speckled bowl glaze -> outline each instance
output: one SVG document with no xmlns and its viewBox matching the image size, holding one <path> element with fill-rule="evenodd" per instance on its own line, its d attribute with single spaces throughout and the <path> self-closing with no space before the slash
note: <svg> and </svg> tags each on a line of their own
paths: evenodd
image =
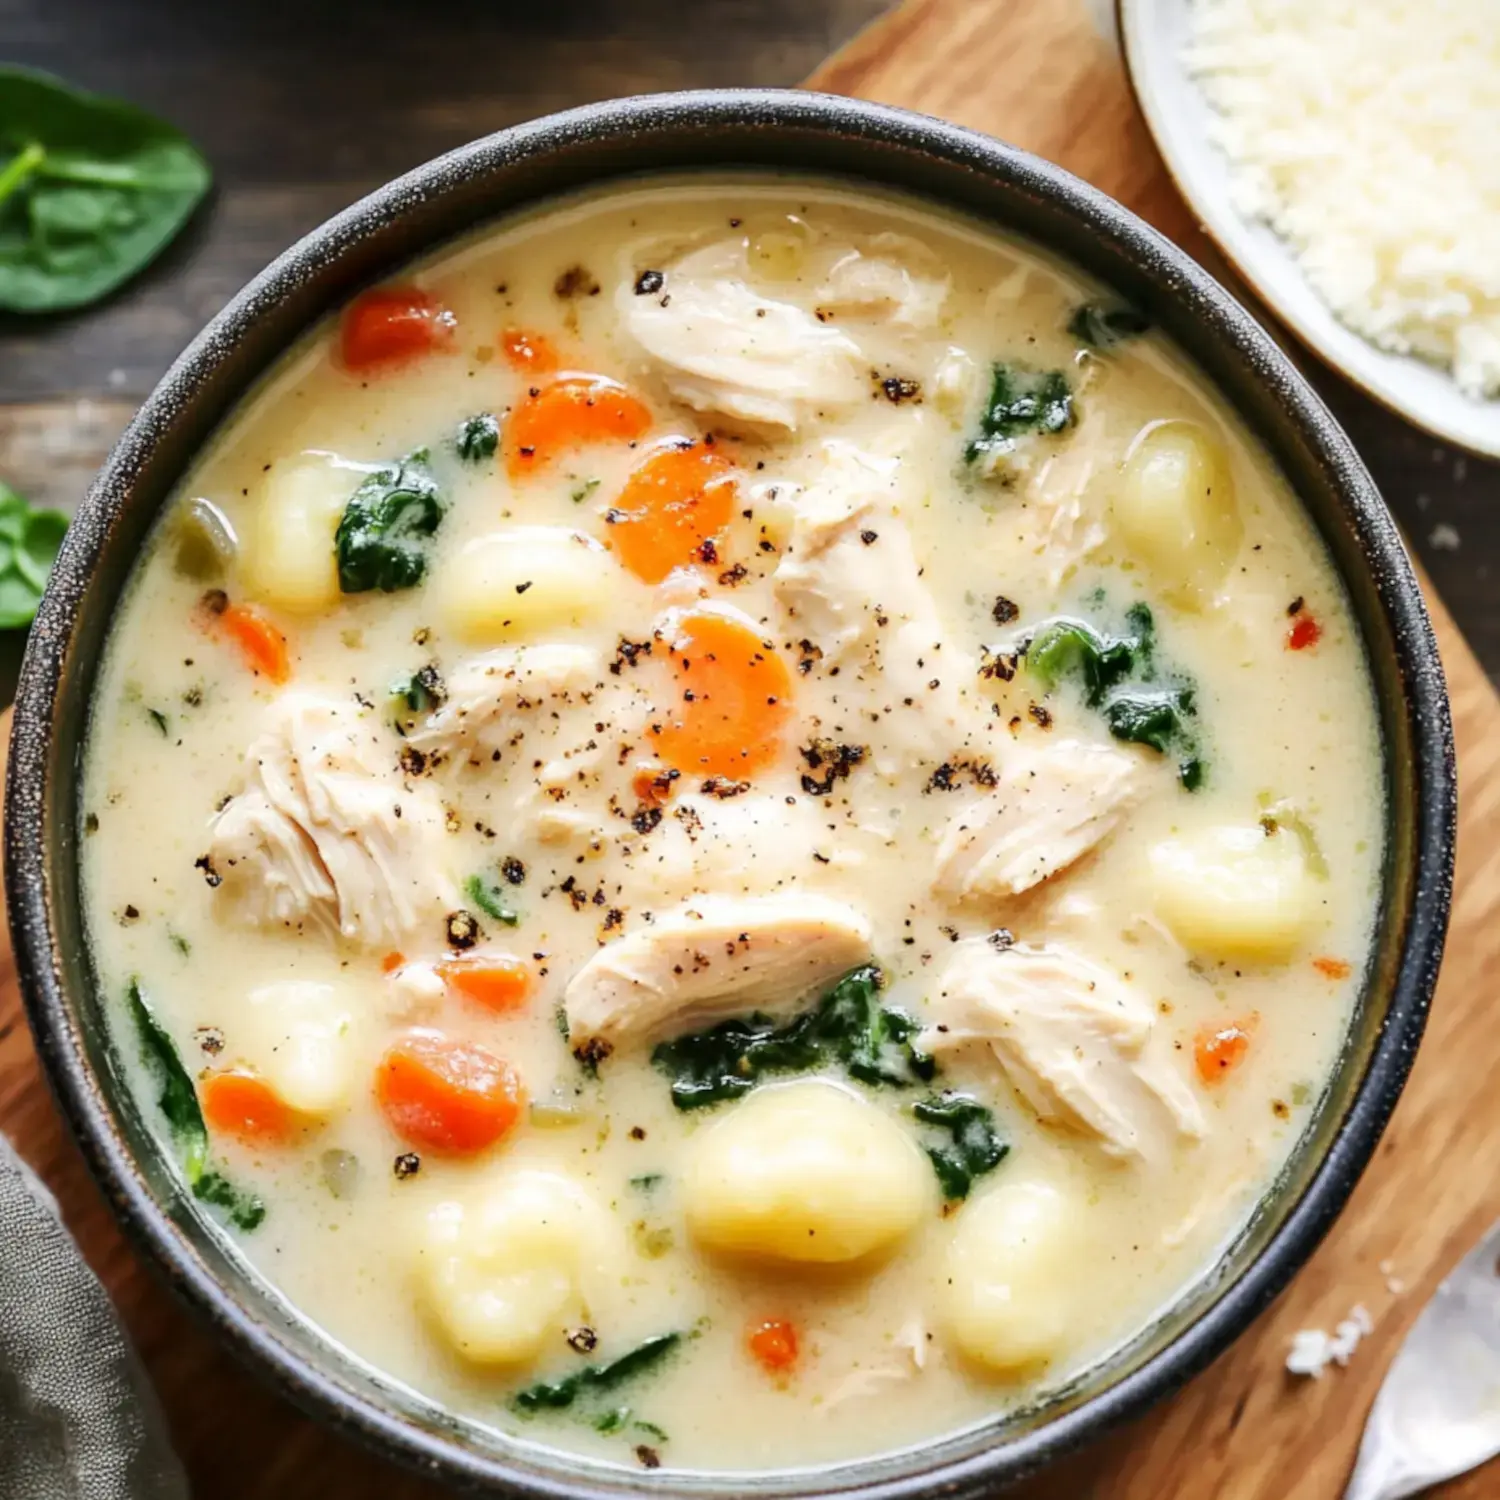
<svg viewBox="0 0 1500 1500">
<path fill-rule="evenodd" d="M 191 345 L 140 410 L 87 497 L 60 556 L 26 653 L 9 762 L 5 857 L 11 931 L 39 1053 L 90 1166 L 135 1240 L 228 1344 L 302 1407 L 395 1458 L 470 1491 L 587 1500 L 665 1491 L 696 1498 L 853 1494 L 872 1500 L 983 1496 L 1140 1411 L 1208 1363 L 1261 1311 L 1321 1240 L 1368 1161 L 1405 1081 L 1435 982 L 1449 906 L 1456 805 L 1451 727 L 1441 670 L 1421 595 L 1392 521 L 1358 456 L 1316 396 L 1255 322 L 1199 267 L 1118 204 L 1055 167 L 989 139 L 923 117 L 837 98 L 787 91 L 672 94 L 599 104 L 511 129 L 451 153 L 380 190 L 306 237 L 248 285 Z M 1316 523 L 1350 594 L 1376 682 L 1390 793 L 1383 918 L 1362 999 L 1334 1078 L 1286 1170 L 1222 1263 L 1125 1349 L 1033 1409 L 893 1454 L 831 1467 L 744 1475 L 633 1471 L 509 1441 L 442 1411 L 340 1352 L 253 1275 L 189 1202 L 123 1081 L 85 944 L 78 875 L 80 756 L 102 649 L 131 567 L 171 488 L 222 418 L 298 335 L 357 290 L 452 236 L 551 195 L 630 174 L 733 166 L 835 175 L 908 192 L 1029 239 L 1077 264 L 1139 305 L 1200 364 L 1279 463 Z"/>
</svg>

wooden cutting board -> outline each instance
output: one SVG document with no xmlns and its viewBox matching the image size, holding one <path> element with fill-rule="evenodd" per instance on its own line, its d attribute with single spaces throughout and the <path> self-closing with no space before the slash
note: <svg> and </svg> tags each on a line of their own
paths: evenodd
<svg viewBox="0 0 1500 1500">
<path fill-rule="evenodd" d="M 1454 702 L 1462 784 L 1458 882 L 1446 965 L 1424 1047 L 1393 1123 L 1345 1215 L 1287 1293 L 1219 1362 L 1151 1415 L 1022 1489 L 1033 1500 L 1338 1500 L 1365 1415 L 1389 1358 L 1421 1303 L 1447 1269 L 1500 1211 L 1500 1174 L 1486 1169 L 1486 1147 L 1500 1138 L 1500 1028 L 1490 1022 L 1490 985 L 1500 972 L 1500 702 L 1438 600 L 1431 601 Z M 818 71 L 811 85 L 919 110 L 987 131 L 1058 162 L 1120 199 L 1221 275 L 1223 270 L 1176 194 L 1134 107 L 1118 58 L 1093 27 L 1080 0 L 908 0 Z M 37 1067 L 22 1016 L 11 955 L 0 941 L 0 1125 L 56 1193 L 66 1220 L 120 1307 L 159 1391 L 178 1447 L 202 1500 L 424 1500 L 442 1493 L 321 1430 L 242 1372 L 155 1281 L 123 1240 L 64 1132 Z M 1368 1307 L 1377 1327 L 1347 1368 L 1315 1382 L 1286 1377 L 1283 1362 L 1292 1331 L 1309 1326 L 1332 1327 L 1357 1301 Z M 1475 1500 L 1500 1493 L 1500 1473 L 1488 1471 L 1446 1487 L 1444 1500 Z"/>
</svg>

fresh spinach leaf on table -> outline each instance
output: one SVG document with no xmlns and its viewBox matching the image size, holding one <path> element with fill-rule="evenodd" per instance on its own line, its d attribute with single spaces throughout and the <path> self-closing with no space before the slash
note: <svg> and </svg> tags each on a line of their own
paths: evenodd
<svg viewBox="0 0 1500 1500">
<path fill-rule="evenodd" d="M 31 624 L 68 523 L 66 516 L 55 510 L 33 509 L 18 492 L 0 480 L 0 629 L 20 628 Z"/>
<path fill-rule="evenodd" d="M 77 90 L 51 75 L 19 67 L 0 67 L 0 309 L 45 314 L 96 302 L 145 267 L 177 234 L 212 184 L 209 167 L 195 147 L 175 128 L 127 103 Z"/>
</svg>

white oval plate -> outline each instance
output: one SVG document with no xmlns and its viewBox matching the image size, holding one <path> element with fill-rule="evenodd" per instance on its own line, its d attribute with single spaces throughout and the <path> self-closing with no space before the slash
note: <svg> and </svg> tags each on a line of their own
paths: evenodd
<svg viewBox="0 0 1500 1500">
<path fill-rule="evenodd" d="M 1189 0 L 1118 0 L 1119 27 L 1127 68 L 1141 108 L 1171 176 L 1211 237 L 1250 286 L 1313 351 L 1371 396 L 1421 428 L 1479 454 L 1500 458 L 1500 400 L 1477 402 L 1462 394 L 1446 373 L 1415 359 L 1381 351 L 1341 324 L 1307 282 L 1288 248 L 1266 225 L 1245 219 L 1231 203 L 1228 163 L 1208 139 L 1211 109 L 1180 60 L 1189 32 Z"/>
</svg>

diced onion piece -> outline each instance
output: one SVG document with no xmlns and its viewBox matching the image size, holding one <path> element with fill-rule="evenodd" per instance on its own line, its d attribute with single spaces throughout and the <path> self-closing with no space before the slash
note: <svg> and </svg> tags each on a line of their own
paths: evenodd
<svg viewBox="0 0 1500 1500">
<path fill-rule="evenodd" d="M 281 610 L 306 614 L 328 610 L 341 599 L 333 536 L 358 478 L 357 472 L 305 455 L 288 467 L 274 466 L 246 529 L 240 565 L 240 580 L 248 594 Z"/>
<path fill-rule="evenodd" d="M 1074 1260 L 1069 1251 L 1077 1245 L 1080 1228 L 1074 1206 L 1054 1188 L 1040 1183 L 1010 1182 L 995 1187 L 962 1209 L 949 1250 L 940 1311 L 951 1340 L 970 1359 L 1008 1377 L 1024 1373 L 1054 1357 L 1070 1333 Z"/>
<path fill-rule="evenodd" d="M 582 624 L 606 607 L 616 595 L 622 575 L 607 550 L 578 533 L 557 528 L 519 528 L 475 538 L 441 567 L 431 586 L 445 626 L 466 641 L 485 645 L 536 635 L 561 626 Z"/>
<path fill-rule="evenodd" d="M 517 1170 L 486 1182 L 463 1198 L 442 1202 L 426 1218 L 417 1237 L 416 1270 L 420 1294 L 435 1325 L 460 1356 L 482 1365 L 516 1365 L 533 1359 L 549 1344 L 559 1345 L 566 1324 L 582 1315 L 584 1285 L 604 1262 L 611 1236 L 604 1214 L 588 1195 L 565 1176 L 538 1170 Z"/>
<path fill-rule="evenodd" d="M 910 1136 L 885 1113 L 848 1089 L 822 1080 L 761 1088 L 690 1142 L 682 1193 L 689 1230 L 702 1245 L 715 1250 L 792 1262 L 836 1263 L 853 1261 L 894 1245 L 935 1205 L 932 1170 Z"/>
<path fill-rule="evenodd" d="M 1153 423 L 1137 438 L 1126 459 L 1114 500 L 1114 522 L 1127 547 L 1155 573 L 1171 598 L 1191 607 L 1208 601 L 1232 564 L 1244 533 L 1229 463 L 1218 440 L 1201 428 L 1184 420 Z"/>
<path fill-rule="evenodd" d="M 1156 912 L 1185 946 L 1195 952 L 1216 959 L 1274 963 L 1287 961 L 1305 942 L 1319 899 L 1300 840 L 1286 831 L 1267 832 L 1262 824 L 1216 826 L 1158 844 L 1150 853 Z"/>
</svg>

